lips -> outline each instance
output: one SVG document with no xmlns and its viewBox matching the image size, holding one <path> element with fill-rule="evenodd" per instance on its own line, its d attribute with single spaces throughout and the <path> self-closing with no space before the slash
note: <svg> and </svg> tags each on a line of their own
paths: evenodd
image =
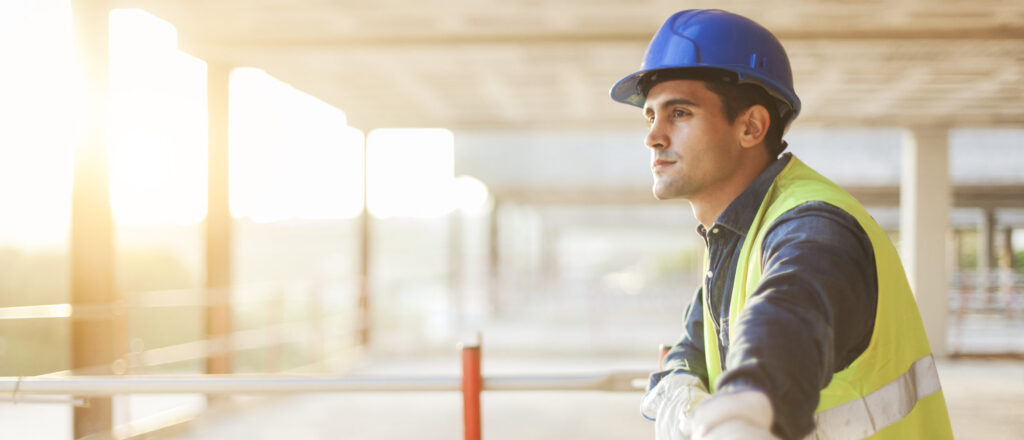
<svg viewBox="0 0 1024 440">
<path fill-rule="evenodd" d="M 676 161 L 667 160 L 659 159 L 660 160 L 655 160 L 652 164 L 651 169 L 655 170 L 669 166 L 676 163 Z"/>
</svg>

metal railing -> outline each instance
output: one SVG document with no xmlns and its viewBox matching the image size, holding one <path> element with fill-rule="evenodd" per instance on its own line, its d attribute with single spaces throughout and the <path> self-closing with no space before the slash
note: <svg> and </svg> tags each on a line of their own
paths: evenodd
<svg viewBox="0 0 1024 440">
<path fill-rule="evenodd" d="M 467 381 L 466 365 L 462 377 L 373 377 L 291 374 L 221 375 L 188 374 L 164 375 L 138 375 L 134 371 L 146 371 L 150 367 L 200 359 L 227 351 L 253 350 L 286 344 L 323 344 L 324 339 L 338 336 L 324 329 L 324 320 L 331 317 L 313 306 L 310 313 L 319 312 L 317 316 L 307 316 L 300 321 L 286 321 L 280 316 L 267 320 L 262 326 L 235 331 L 228 337 L 230 341 L 203 339 L 147 349 L 132 349 L 122 360 L 124 368 L 115 370 L 126 374 L 110 376 L 74 376 L 85 371 L 66 371 L 31 377 L 0 377 L 0 401 L 39 404 L 87 405 L 90 397 L 145 394 L 239 394 L 270 395 L 301 393 L 463 391 L 468 420 L 474 412 L 479 414 L 479 399 L 475 405 L 466 390 L 475 387 Z M 965 317 L 984 317 L 987 325 L 992 317 L 1012 323 L 1024 317 L 1024 275 L 1013 273 L 978 274 L 959 271 L 952 280 L 949 304 L 952 314 L 951 329 L 961 333 Z M 116 315 L 131 316 L 134 310 L 145 308 L 178 307 L 200 307 L 206 304 L 202 289 L 183 291 L 151 292 L 118 304 L 86 306 L 57 304 L 0 308 L 0 320 L 47 319 L 86 319 Z M 479 377 L 478 391 L 573 391 L 588 390 L 618 392 L 641 390 L 646 384 L 646 371 L 611 371 L 597 374 L 502 375 Z M 282 302 L 283 292 L 264 296 L 254 301 L 234 302 L 233 306 L 241 308 L 272 307 Z M 299 300 L 317 304 L 316 292 L 309 290 L 309 298 Z M 287 298 L 295 299 L 304 296 L 295 290 L 281 289 L 292 293 Z M 971 336 L 969 332 L 962 338 L 961 345 L 966 344 Z"/>
<path fill-rule="evenodd" d="M 44 376 L 22 377 L 0 377 L 0 397 L 0 401 L 84 405 L 87 397 L 132 394 L 186 394 L 193 393 L 213 395 L 367 392 L 419 392 L 460 391 L 463 396 L 464 439 L 469 440 L 481 440 L 481 412 L 480 395 L 482 391 L 581 391 L 638 392 L 646 388 L 647 371 L 611 371 L 603 373 L 576 374 L 502 375 L 482 376 L 480 367 L 480 344 L 464 344 L 461 349 L 462 365 L 462 376 L 403 377 L 311 376 L 265 375 L 212 375 L 76 376 L 64 377 Z M 51 396 L 75 396 L 69 399 Z"/>
<path fill-rule="evenodd" d="M 970 271 L 959 271 L 953 274 L 951 282 L 950 309 L 960 315 L 971 313 L 1003 314 L 1010 318 L 1019 317 L 1024 318 L 1024 275 L 1009 269 L 998 269 L 984 272 Z"/>
</svg>

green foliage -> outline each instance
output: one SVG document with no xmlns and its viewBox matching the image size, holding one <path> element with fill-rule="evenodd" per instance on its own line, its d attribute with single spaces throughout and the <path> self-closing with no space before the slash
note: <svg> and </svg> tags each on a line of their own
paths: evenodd
<svg viewBox="0 0 1024 440">
<path fill-rule="evenodd" d="M 0 300 L 0 307 L 63 303 L 68 302 L 70 283 L 70 262 L 68 256 L 62 253 L 26 253 L 16 249 L 5 248 L 0 250 Z"/>
<path fill-rule="evenodd" d="M 958 260 L 958 267 L 962 269 L 973 269 L 977 267 L 977 251 L 978 243 L 976 231 L 967 231 L 963 230 L 959 232 L 960 240 Z"/>
<path fill-rule="evenodd" d="M 199 287 L 198 280 L 194 280 L 185 265 L 175 256 L 166 252 L 135 252 L 118 253 L 115 274 L 117 280 L 116 284 L 119 290 L 126 293 L 152 291 L 157 290 L 182 289 Z"/>
<path fill-rule="evenodd" d="M 147 292 L 164 290 L 191 289 L 200 287 L 190 274 L 184 263 L 171 253 L 158 251 L 134 251 L 118 253 L 115 273 L 117 286 L 122 295 L 129 297 L 143 295 Z M 130 338 L 140 340 L 144 349 L 158 348 L 197 340 L 203 338 L 203 305 L 199 304 L 191 306 L 146 308 L 134 308 L 128 316 L 128 326 Z"/>
<path fill-rule="evenodd" d="M 67 347 L 67 340 L 69 333 L 70 322 L 65 319 L 29 319 L 27 320 L 0 320 L 0 376 L 23 376 L 43 374 L 68 368 L 70 361 L 70 353 Z"/>
<path fill-rule="evenodd" d="M 51 319 L 24 319 L 0 321 L 0 375 L 36 375 L 69 368 L 69 352 L 70 320 Z M 0 251 L 0 307 L 70 303 L 70 259 L 66 253 L 33 253 L 7 248 Z M 132 252 L 118 255 L 115 272 L 118 291 L 125 295 L 136 295 L 142 292 L 157 290 L 195 288 L 197 284 L 183 263 L 173 255 L 163 252 Z M 127 316 L 130 338 L 142 339 L 145 349 L 197 340 L 202 336 L 202 306 L 165 308 L 135 309 Z"/>
</svg>

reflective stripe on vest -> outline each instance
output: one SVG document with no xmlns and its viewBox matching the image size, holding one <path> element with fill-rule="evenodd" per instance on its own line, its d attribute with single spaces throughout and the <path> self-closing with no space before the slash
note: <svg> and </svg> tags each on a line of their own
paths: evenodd
<svg viewBox="0 0 1024 440">
<path fill-rule="evenodd" d="M 907 372 L 891 382 L 863 397 L 815 414 L 816 428 L 806 439 L 823 440 L 856 439 L 868 437 L 906 417 L 913 409 L 918 401 L 940 390 L 940 383 L 933 356 L 930 354 L 915 361 Z"/>
</svg>

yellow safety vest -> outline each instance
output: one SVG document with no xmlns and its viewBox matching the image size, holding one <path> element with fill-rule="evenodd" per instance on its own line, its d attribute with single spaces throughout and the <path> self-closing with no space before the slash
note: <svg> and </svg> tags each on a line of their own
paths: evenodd
<svg viewBox="0 0 1024 440">
<path fill-rule="evenodd" d="M 816 428 L 808 438 L 817 439 L 940 439 L 953 438 L 950 423 L 938 376 L 919 312 L 897 253 L 888 236 L 860 204 L 848 193 L 801 162 L 794 156 L 777 177 L 768 191 L 753 221 L 742 245 L 733 284 L 729 314 L 733 323 L 742 312 L 747 298 L 754 292 L 762 277 L 761 256 L 762 243 L 769 226 L 785 212 L 809 201 L 823 201 L 839 208 L 853 216 L 867 234 L 874 251 L 878 283 L 878 295 L 874 328 L 869 345 L 847 368 L 834 374 L 829 385 L 820 392 L 820 402 L 815 413 Z M 714 393 L 716 380 L 721 374 L 718 338 L 710 316 L 709 286 L 704 287 L 704 343 L 709 383 Z M 705 251 L 705 273 L 709 269 Z"/>
</svg>

